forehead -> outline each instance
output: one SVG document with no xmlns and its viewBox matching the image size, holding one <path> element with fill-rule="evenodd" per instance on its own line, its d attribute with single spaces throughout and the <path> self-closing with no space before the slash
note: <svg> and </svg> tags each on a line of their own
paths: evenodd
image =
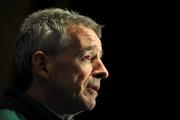
<svg viewBox="0 0 180 120">
<path fill-rule="evenodd" d="M 93 48 L 99 50 L 97 51 L 102 51 L 102 45 L 100 40 L 95 32 L 91 29 L 86 27 L 81 26 L 79 27 L 72 27 L 70 28 L 68 33 L 70 34 L 70 38 L 74 44 L 75 44 L 80 48 L 82 49 L 90 46 L 93 46 Z"/>
</svg>

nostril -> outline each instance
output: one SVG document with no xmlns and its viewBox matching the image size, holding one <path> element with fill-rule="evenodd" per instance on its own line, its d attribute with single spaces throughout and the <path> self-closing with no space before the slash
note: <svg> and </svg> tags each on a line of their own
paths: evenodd
<svg viewBox="0 0 180 120">
<path fill-rule="evenodd" d="M 100 79 L 104 79 L 108 77 L 107 76 L 106 73 L 96 73 L 98 74 L 94 74 L 93 77 Z"/>
</svg>

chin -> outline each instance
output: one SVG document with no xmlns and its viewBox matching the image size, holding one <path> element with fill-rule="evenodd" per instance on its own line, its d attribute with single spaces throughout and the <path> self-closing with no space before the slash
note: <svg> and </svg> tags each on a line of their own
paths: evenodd
<svg viewBox="0 0 180 120">
<path fill-rule="evenodd" d="M 81 111 L 92 110 L 95 108 L 96 104 L 96 99 L 98 95 L 98 92 L 87 87 L 85 87 L 76 92 L 77 93 L 76 96 L 77 103 L 76 104 L 77 108 L 79 105 L 79 107 Z"/>
<path fill-rule="evenodd" d="M 86 101 L 82 101 L 84 102 L 81 102 L 81 107 L 82 105 L 81 110 L 84 111 L 89 110 L 89 111 L 94 109 L 96 105 L 96 102 L 92 102 L 90 103 Z"/>
<path fill-rule="evenodd" d="M 86 94 L 84 94 L 80 96 L 80 101 L 82 105 L 84 110 L 91 110 L 95 108 L 96 104 L 96 98 L 97 97 Z"/>
<path fill-rule="evenodd" d="M 93 103 L 93 104 L 87 106 L 87 110 L 93 110 L 95 108 L 96 104 L 97 103 Z"/>
</svg>

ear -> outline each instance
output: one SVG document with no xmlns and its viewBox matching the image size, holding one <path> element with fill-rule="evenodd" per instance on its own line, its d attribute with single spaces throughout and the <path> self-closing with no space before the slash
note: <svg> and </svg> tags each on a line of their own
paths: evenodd
<svg viewBox="0 0 180 120">
<path fill-rule="evenodd" d="M 41 51 L 35 51 L 37 52 L 33 53 L 32 58 L 32 70 L 35 74 L 36 75 L 45 79 L 49 79 L 50 78 L 51 68 L 52 63 L 51 65 L 51 60 L 46 54 Z"/>
</svg>

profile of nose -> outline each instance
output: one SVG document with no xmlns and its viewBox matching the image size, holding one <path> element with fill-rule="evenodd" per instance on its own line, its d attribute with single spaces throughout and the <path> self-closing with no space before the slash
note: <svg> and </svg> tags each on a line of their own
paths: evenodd
<svg viewBox="0 0 180 120">
<path fill-rule="evenodd" d="M 102 62 L 103 61 L 99 61 L 94 68 L 94 70 L 92 76 L 99 79 L 104 79 L 108 78 L 109 74 L 106 68 Z"/>
</svg>

